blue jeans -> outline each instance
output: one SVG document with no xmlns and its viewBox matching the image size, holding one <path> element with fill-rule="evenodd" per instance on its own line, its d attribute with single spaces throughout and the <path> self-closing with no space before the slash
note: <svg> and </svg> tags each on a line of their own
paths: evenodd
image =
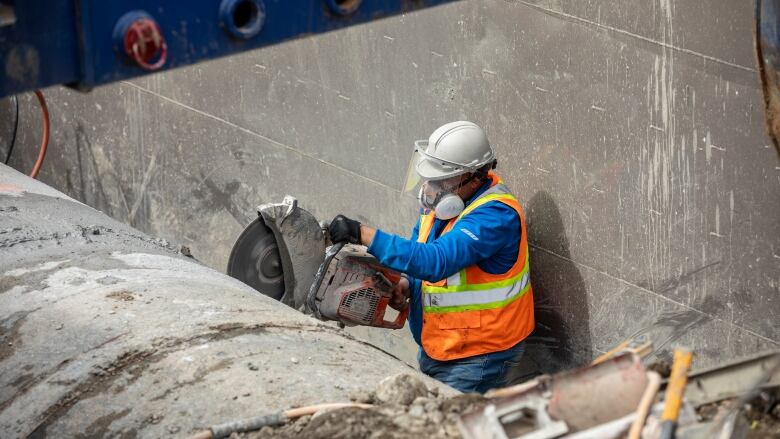
<svg viewBox="0 0 780 439">
<path fill-rule="evenodd" d="M 476 392 L 484 393 L 488 390 L 507 386 L 506 375 L 513 366 L 517 365 L 525 350 L 525 345 L 522 341 L 508 350 L 448 361 L 440 361 L 430 358 L 421 347 L 418 353 L 418 363 L 422 372 L 464 393 Z"/>
</svg>

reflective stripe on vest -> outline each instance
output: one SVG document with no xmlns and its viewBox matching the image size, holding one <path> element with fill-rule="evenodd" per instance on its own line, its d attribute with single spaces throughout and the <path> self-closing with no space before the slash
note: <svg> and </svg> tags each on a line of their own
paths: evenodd
<svg viewBox="0 0 780 439">
<path fill-rule="evenodd" d="M 483 284 L 466 285 L 464 289 L 454 286 L 440 287 L 424 286 L 423 299 L 424 312 L 433 312 L 437 313 L 492 309 L 506 306 L 522 296 L 529 291 L 530 287 L 528 264 L 526 262 L 524 271 L 516 276 L 505 281 Z"/>
</svg>

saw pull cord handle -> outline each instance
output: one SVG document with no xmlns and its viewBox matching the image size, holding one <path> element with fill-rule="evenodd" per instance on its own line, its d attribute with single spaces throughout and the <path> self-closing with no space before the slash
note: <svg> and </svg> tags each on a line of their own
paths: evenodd
<svg viewBox="0 0 780 439">
<path fill-rule="evenodd" d="M 409 314 L 410 306 L 407 306 L 404 310 L 400 311 L 399 314 L 393 322 L 385 321 L 383 327 L 390 329 L 399 329 L 403 328 Z"/>
<path fill-rule="evenodd" d="M 386 298 L 382 301 L 384 302 L 382 316 L 382 328 L 393 329 L 399 329 L 403 327 L 408 317 L 410 307 L 408 306 L 404 309 L 400 311 L 398 315 L 394 321 L 384 320 L 384 315 L 387 311 L 387 307 L 389 307 L 390 299 Z M 391 289 L 396 285 L 391 281 L 381 272 L 377 271 L 374 275 L 375 282 L 384 284 L 385 288 Z"/>
<path fill-rule="evenodd" d="M 665 403 L 661 418 L 661 439 L 674 439 L 676 426 L 678 419 L 687 382 L 687 377 L 693 358 L 693 353 L 686 348 L 677 348 L 674 352 L 674 358 L 671 373 L 666 390 L 665 399 Z"/>
</svg>

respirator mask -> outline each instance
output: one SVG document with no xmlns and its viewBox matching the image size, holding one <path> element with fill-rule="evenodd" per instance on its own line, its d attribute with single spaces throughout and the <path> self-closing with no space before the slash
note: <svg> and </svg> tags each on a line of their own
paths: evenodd
<svg viewBox="0 0 780 439">
<path fill-rule="evenodd" d="M 454 218 L 460 214 L 464 209 L 465 205 L 462 199 L 457 193 L 458 189 L 473 179 L 473 173 L 468 176 L 457 176 L 449 179 L 441 180 L 426 180 L 421 183 L 418 193 L 418 201 L 423 208 L 433 211 L 438 219 L 447 220 Z"/>
</svg>

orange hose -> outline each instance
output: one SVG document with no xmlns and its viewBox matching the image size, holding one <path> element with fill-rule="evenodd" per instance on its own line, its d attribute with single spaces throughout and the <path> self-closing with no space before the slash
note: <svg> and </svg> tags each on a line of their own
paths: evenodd
<svg viewBox="0 0 780 439">
<path fill-rule="evenodd" d="M 43 93 L 39 90 L 35 90 L 34 92 L 39 102 L 41 108 L 43 121 L 43 134 L 38 157 L 29 177 L 36 178 L 41 168 L 46 154 L 50 133 L 50 122 L 48 108 Z"/>
</svg>

